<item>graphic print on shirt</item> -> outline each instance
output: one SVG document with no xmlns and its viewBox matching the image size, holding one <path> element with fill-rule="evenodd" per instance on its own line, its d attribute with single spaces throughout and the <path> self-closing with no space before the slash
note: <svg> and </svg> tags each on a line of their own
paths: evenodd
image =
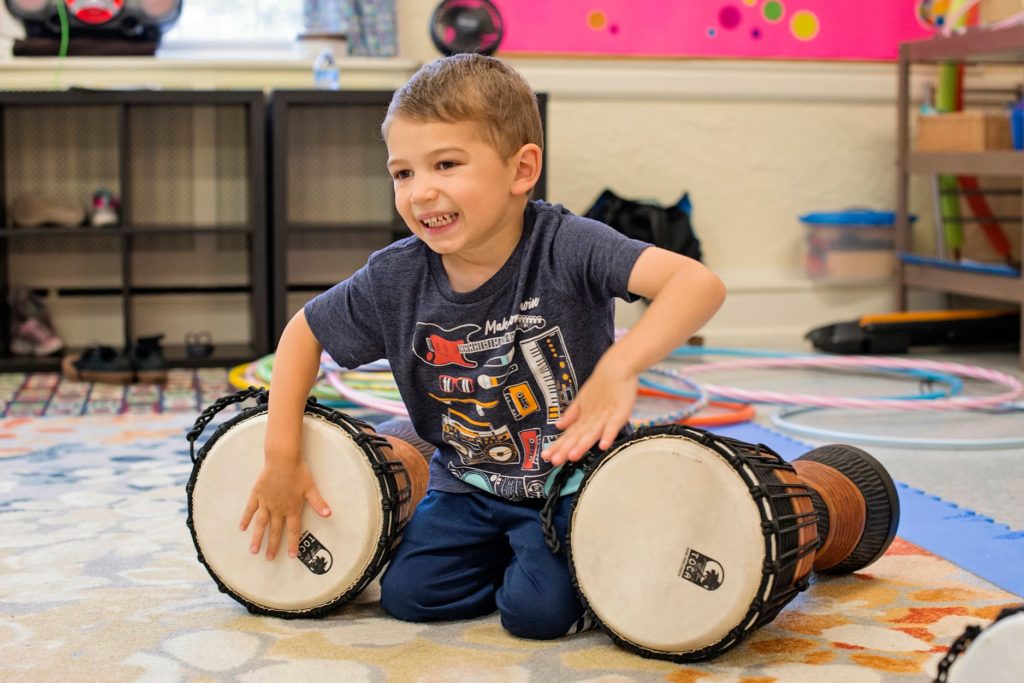
<svg viewBox="0 0 1024 683">
<path fill-rule="evenodd" d="M 565 344 L 559 327 L 556 326 L 534 337 L 521 341 L 522 354 L 542 393 L 547 411 L 546 422 L 552 424 L 556 422 L 575 397 L 578 385 L 573 367 L 565 348 Z"/>
<path fill-rule="evenodd" d="M 521 500 L 529 498 L 539 499 L 545 497 L 544 489 L 548 474 L 516 476 L 494 473 L 470 467 L 461 467 L 449 462 L 448 469 L 451 474 L 462 481 L 499 496 L 508 500 Z"/>
<path fill-rule="evenodd" d="M 468 377 L 460 377 L 445 374 L 440 376 L 438 384 L 441 391 L 445 393 L 471 393 L 474 389 L 474 383 L 472 378 Z"/>
<path fill-rule="evenodd" d="M 486 389 L 496 388 L 504 384 L 511 375 L 518 370 L 518 364 L 513 364 L 504 374 L 496 375 L 481 374 L 477 376 L 477 382 L 481 388 Z"/>
<path fill-rule="evenodd" d="M 513 342 L 517 328 L 490 336 L 485 336 L 478 339 L 472 337 L 481 331 L 481 327 L 474 324 L 465 324 L 449 329 L 427 322 L 417 322 L 413 342 L 413 351 L 416 356 L 430 365 L 437 367 L 452 365 L 467 368 L 476 368 L 480 364 L 467 356 L 494 350 Z M 511 360 L 511 353 L 506 353 L 485 361 L 485 365 L 492 364 L 498 366 Z"/>
<path fill-rule="evenodd" d="M 471 398 L 458 398 L 443 396 L 439 396 L 432 393 L 428 392 L 428 396 L 434 400 L 449 406 L 456 405 L 461 407 L 468 406 L 472 406 L 480 417 L 485 416 L 486 410 L 497 406 L 499 401 L 482 401 Z"/>
<path fill-rule="evenodd" d="M 519 432 L 519 443 L 522 444 L 522 468 L 524 472 L 541 469 L 541 429 L 524 429 Z M 545 437 L 543 443 L 548 443 L 555 440 L 556 436 L 553 434 Z"/>
<path fill-rule="evenodd" d="M 516 421 L 520 421 L 529 415 L 540 409 L 539 403 L 530 387 L 526 382 L 511 385 L 503 390 L 503 396 L 508 407 L 513 417 Z"/>
<path fill-rule="evenodd" d="M 442 439 L 456 451 L 464 464 L 518 465 L 521 461 L 520 453 L 507 426 L 502 426 L 495 429 L 491 423 L 476 420 L 450 407 L 448 413 L 442 416 Z"/>
</svg>

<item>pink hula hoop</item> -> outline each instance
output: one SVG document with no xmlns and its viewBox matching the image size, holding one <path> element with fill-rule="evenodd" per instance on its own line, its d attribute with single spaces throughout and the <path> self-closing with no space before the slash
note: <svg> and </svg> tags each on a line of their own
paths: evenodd
<svg viewBox="0 0 1024 683">
<path fill-rule="evenodd" d="M 1009 389 L 1001 393 L 979 397 L 955 397 L 921 400 L 852 398 L 753 390 L 709 384 L 702 384 L 711 395 L 739 401 L 840 408 L 883 409 L 908 411 L 961 410 L 995 407 L 1017 399 L 1024 391 L 1020 381 L 1008 374 L 977 366 L 935 361 L 859 356 L 813 356 L 809 357 L 794 357 L 743 359 L 687 365 L 665 371 L 679 378 L 714 371 L 746 369 L 806 367 L 811 368 L 875 368 L 931 370 L 994 383 Z"/>
</svg>

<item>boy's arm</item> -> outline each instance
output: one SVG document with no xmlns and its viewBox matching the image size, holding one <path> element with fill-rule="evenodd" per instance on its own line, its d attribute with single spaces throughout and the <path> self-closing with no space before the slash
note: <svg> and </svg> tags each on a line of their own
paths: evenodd
<svg viewBox="0 0 1024 683">
<path fill-rule="evenodd" d="M 301 457 L 301 431 L 306 400 L 319 372 L 321 347 L 306 321 L 304 312 L 300 310 L 286 326 L 276 350 L 272 376 L 264 450 L 264 467 L 254 484 L 240 522 L 240 529 L 244 532 L 252 521 L 253 528 L 250 552 L 258 553 L 265 532 L 269 531 L 266 558 L 271 561 L 275 557 L 283 532 L 287 532 L 288 555 L 297 556 L 302 509 L 307 501 L 317 513 L 325 517 L 330 515 L 330 510 L 320 494 L 306 464 Z"/>
<path fill-rule="evenodd" d="M 720 307 L 725 298 L 725 287 L 719 278 L 698 261 L 660 248 L 649 247 L 640 254 L 629 276 L 628 291 L 652 299 L 647 310 L 623 338 L 609 347 L 569 408 L 555 426 L 564 432 L 546 450 L 543 457 L 556 465 L 581 459 L 596 442 L 601 449 L 607 449 L 628 420 L 636 399 L 640 373 L 665 357 L 702 327 Z"/>
</svg>

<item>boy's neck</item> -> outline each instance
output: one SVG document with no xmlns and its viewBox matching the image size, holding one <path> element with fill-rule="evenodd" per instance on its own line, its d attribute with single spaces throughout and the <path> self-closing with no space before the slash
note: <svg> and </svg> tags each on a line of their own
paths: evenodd
<svg viewBox="0 0 1024 683">
<path fill-rule="evenodd" d="M 456 292 L 463 293 L 475 290 L 486 282 L 497 273 L 512 255 L 519 243 L 524 231 L 523 211 L 519 211 L 506 227 L 498 232 L 487 244 L 485 248 L 473 253 L 449 254 L 441 255 L 441 261 L 451 288 Z"/>
</svg>

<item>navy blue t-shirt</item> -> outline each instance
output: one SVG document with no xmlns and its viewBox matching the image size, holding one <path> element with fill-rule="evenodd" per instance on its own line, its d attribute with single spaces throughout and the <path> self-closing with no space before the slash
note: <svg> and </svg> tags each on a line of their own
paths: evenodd
<svg viewBox="0 0 1024 683">
<path fill-rule="evenodd" d="M 405 238 L 375 253 L 358 273 L 305 304 L 306 319 L 318 341 L 340 366 L 352 368 L 386 357 L 418 435 L 438 448 L 431 461 L 430 488 L 453 493 L 482 489 L 509 500 L 544 497 L 546 481 L 553 467 L 540 457 L 542 447 L 560 434 L 554 426 L 614 338 L 614 298 L 634 299 L 626 287 L 636 259 L 649 244 L 627 238 L 602 223 L 576 216 L 562 207 L 534 201 L 526 205 L 522 239 L 499 272 L 470 293 L 452 290 L 439 256 L 416 237 Z"/>
</svg>

